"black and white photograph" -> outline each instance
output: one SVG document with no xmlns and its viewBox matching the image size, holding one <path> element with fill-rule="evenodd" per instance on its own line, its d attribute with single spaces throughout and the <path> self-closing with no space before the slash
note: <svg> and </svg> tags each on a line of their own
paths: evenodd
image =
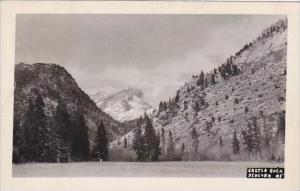
<svg viewBox="0 0 300 191">
<path fill-rule="evenodd" d="M 285 132 L 288 19 L 286 15 L 267 15 L 159 14 L 18 14 L 16 18 L 14 84 L 12 175 L 16 177 L 233 177 L 246 178 L 247 168 L 284 168 L 285 154 Z"/>
</svg>

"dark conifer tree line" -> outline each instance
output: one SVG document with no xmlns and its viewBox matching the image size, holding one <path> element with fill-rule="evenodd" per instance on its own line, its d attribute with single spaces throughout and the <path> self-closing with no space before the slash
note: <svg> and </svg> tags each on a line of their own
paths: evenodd
<svg viewBox="0 0 300 191">
<path fill-rule="evenodd" d="M 26 120 L 23 125 L 24 127 L 23 131 L 24 135 L 24 143 L 19 143 L 25 145 L 25 147 L 23 151 L 19 152 L 25 155 L 22 157 L 30 162 L 41 162 L 43 161 L 43 157 L 47 157 L 47 150 L 50 148 L 47 148 L 48 141 L 47 137 L 48 129 L 49 128 L 47 122 L 46 117 L 44 113 L 44 104 L 43 102 L 40 94 L 38 94 L 35 99 L 36 100 L 29 100 L 29 105 L 28 110 L 25 115 Z M 15 159 L 16 162 L 19 159 Z"/>
<path fill-rule="evenodd" d="M 59 162 L 82 161 L 86 161 L 90 160 L 90 146 L 88 134 L 88 128 L 82 112 L 78 110 L 73 111 L 70 115 L 66 105 L 63 100 L 59 99 L 58 100 L 55 110 L 53 112 L 53 116 L 46 116 L 45 106 L 42 95 L 38 91 L 34 91 L 32 95 L 36 95 L 29 98 L 27 110 L 24 115 L 24 120 L 22 124 L 20 123 L 20 119 L 14 117 L 14 131 L 13 135 L 14 139 L 13 146 L 13 163 L 32 162 Z"/>
<path fill-rule="evenodd" d="M 148 115 L 145 113 L 143 119 L 142 117 L 138 120 L 137 125 L 137 129 L 136 127 L 135 131 L 132 147 L 136 155 L 136 161 L 157 161 L 159 158 L 160 153 L 161 155 L 160 141 L 160 137 L 159 133 L 156 133 L 154 129 L 151 121 Z"/>
<path fill-rule="evenodd" d="M 237 137 L 237 134 L 235 130 L 233 134 L 232 145 L 232 150 L 233 154 L 237 157 L 240 153 L 240 143 Z"/>
<path fill-rule="evenodd" d="M 198 159 L 198 153 L 199 141 L 198 137 L 199 139 L 199 135 L 195 128 L 196 127 L 193 127 L 191 132 L 190 135 L 191 133 L 192 143 L 193 151 L 194 155 L 193 157 L 194 159 Z"/>
<path fill-rule="evenodd" d="M 99 127 L 98 125 L 96 135 L 94 143 L 94 147 L 92 151 L 92 159 L 96 161 L 103 160 L 103 161 L 107 161 L 108 159 L 108 143 L 106 130 L 101 120 Z"/>
</svg>

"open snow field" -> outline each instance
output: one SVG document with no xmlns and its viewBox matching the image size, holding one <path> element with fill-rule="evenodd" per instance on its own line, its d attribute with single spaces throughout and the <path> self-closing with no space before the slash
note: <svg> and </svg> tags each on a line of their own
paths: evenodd
<svg viewBox="0 0 300 191">
<path fill-rule="evenodd" d="M 52 164 L 42 163 L 13 164 L 12 172 L 14 177 L 149 177 L 221 177 L 246 177 L 246 169 L 250 167 L 283 167 L 283 163 L 261 162 L 240 162 L 233 161 L 227 162 L 205 161 L 188 161 L 186 162 L 91 162 L 57 163 L 50 163 Z"/>
</svg>

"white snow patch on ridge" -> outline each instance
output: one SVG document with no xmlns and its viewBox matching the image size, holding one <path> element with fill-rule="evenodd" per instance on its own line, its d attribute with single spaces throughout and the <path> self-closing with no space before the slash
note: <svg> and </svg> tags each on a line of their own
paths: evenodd
<svg viewBox="0 0 300 191">
<path fill-rule="evenodd" d="M 109 88 L 105 88 L 94 95 L 90 96 L 95 102 L 100 109 L 109 114 L 115 119 L 122 122 L 132 120 L 137 118 L 141 116 L 145 112 L 150 113 L 153 111 L 153 107 L 144 100 L 143 93 L 140 89 L 130 87 L 125 89 L 119 89 L 113 88 L 107 87 Z"/>
</svg>

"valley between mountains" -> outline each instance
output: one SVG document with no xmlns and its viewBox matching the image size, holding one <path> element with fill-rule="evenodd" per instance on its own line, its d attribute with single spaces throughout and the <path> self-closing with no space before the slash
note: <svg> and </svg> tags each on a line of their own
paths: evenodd
<svg viewBox="0 0 300 191">
<path fill-rule="evenodd" d="M 55 64 L 38 63 L 32 64 L 18 63 L 15 68 L 14 113 L 13 140 L 13 163 L 43 162 L 71 162 L 104 160 L 113 161 L 140 161 L 144 162 L 161 161 L 284 161 L 285 125 L 287 46 L 287 19 L 282 19 L 273 25 L 265 29 L 259 37 L 248 43 L 238 51 L 210 72 L 196 71 L 186 83 L 181 87 L 167 100 L 162 100 L 157 107 L 150 105 L 144 97 L 143 92 L 139 89 L 132 87 L 121 89 L 110 88 L 101 90 L 93 95 L 88 95 L 82 90 L 69 72 L 64 68 Z"/>
</svg>

